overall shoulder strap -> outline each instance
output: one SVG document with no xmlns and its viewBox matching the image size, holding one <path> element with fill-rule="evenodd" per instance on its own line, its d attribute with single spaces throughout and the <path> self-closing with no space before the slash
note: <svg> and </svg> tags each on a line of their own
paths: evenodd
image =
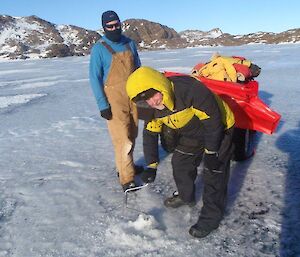
<svg viewBox="0 0 300 257">
<path fill-rule="evenodd" d="M 101 40 L 100 38 L 98 42 L 104 46 L 111 54 L 115 54 L 116 52 L 112 49 L 113 48 L 109 45 L 101 38 Z"/>
<path fill-rule="evenodd" d="M 125 48 L 131 52 L 132 50 L 129 44 L 130 43 L 126 43 L 125 47 L 127 47 Z"/>
<path fill-rule="evenodd" d="M 111 54 L 115 54 L 116 53 L 110 45 L 108 44 L 107 44 L 102 38 L 97 41 L 104 46 Z M 129 44 L 130 43 L 126 43 L 126 44 L 125 46 L 128 51 L 132 52 L 132 50 Z"/>
</svg>

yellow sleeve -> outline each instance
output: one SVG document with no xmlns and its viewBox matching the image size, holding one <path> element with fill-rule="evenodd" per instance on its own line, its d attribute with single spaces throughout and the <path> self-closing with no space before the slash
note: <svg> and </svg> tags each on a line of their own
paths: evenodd
<svg viewBox="0 0 300 257">
<path fill-rule="evenodd" d="M 194 115 L 200 119 L 198 120 L 204 120 L 209 118 L 209 117 L 206 113 L 199 110 L 195 108 L 193 108 Z"/>
<path fill-rule="evenodd" d="M 228 129 L 232 127 L 235 123 L 234 113 L 232 111 L 226 102 L 223 100 L 217 95 L 215 95 L 216 99 L 222 115 L 222 121 L 226 129 Z"/>
<path fill-rule="evenodd" d="M 149 131 L 159 133 L 162 131 L 162 127 L 163 123 L 160 119 L 154 119 L 147 123 L 146 128 Z"/>
</svg>

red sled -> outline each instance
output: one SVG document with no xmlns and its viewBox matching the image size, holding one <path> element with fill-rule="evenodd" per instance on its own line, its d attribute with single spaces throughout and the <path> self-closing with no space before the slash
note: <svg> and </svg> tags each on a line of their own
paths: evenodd
<svg viewBox="0 0 300 257">
<path fill-rule="evenodd" d="M 237 128 L 258 131 L 268 134 L 272 134 L 276 129 L 280 121 L 281 115 L 268 107 L 258 96 L 258 82 L 254 80 L 243 83 L 244 84 L 231 82 L 221 81 L 209 79 L 202 77 L 197 78 L 212 91 L 219 96 L 229 105 L 235 116 L 235 125 Z M 188 75 L 183 73 L 169 72 L 167 71 L 164 73 L 166 77 Z"/>
</svg>

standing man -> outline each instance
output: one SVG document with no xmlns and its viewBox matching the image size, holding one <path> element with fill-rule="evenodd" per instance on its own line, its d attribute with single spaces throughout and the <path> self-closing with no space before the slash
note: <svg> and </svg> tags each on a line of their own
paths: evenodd
<svg viewBox="0 0 300 257">
<path fill-rule="evenodd" d="M 200 238 L 204 237 L 219 226 L 225 210 L 228 180 L 230 171 L 230 161 L 232 153 L 232 138 L 234 122 L 234 116 L 227 104 L 215 95 L 198 80 L 190 76 L 175 76 L 167 78 L 161 73 L 149 67 L 140 67 L 129 77 L 126 87 L 129 98 L 137 103 L 145 101 L 151 108 L 155 109 L 154 118 L 145 125 L 143 136 L 144 153 L 147 167 L 141 174 L 143 181 L 149 183 L 154 181 L 159 160 L 158 149 L 158 135 L 161 131 L 163 124 L 177 131 L 177 145 L 172 158 L 173 175 L 178 191 L 164 201 L 165 207 L 176 208 L 186 205 L 195 206 L 195 180 L 197 176 L 197 169 L 203 157 L 204 166 L 203 175 L 204 186 L 202 195 L 203 205 L 197 223 L 190 228 L 189 232 L 192 236 Z"/>
<path fill-rule="evenodd" d="M 135 186 L 134 180 L 135 170 L 133 159 L 133 152 L 138 130 L 138 119 L 136 106 L 129 99 L 125 87 L 128 76 L 141 65 L 140 61 L 135 43 L 129 38 L 122 34 L 121 23 L 117 14 L 113 11 L 107 11 L 102 14 L 102 24 L 105 34 L 93 47 L 91 52 L 89 72 L 90 82 L 100 113 L 101 117 L 107 120 L 108 128 L 114 148 L 116 167 L 118 171 L 120 182 L 124 191 Z"/>
</svg>

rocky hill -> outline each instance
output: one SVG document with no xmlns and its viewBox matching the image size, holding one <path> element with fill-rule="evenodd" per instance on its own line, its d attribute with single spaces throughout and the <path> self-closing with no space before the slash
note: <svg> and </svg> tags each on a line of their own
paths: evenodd
<svg viewBox="0 0 300 257">
<path fill-rule="evenodd" d="M 257 43 L 258 44 L 270 44 L 293 43 L 300 43 L 300 28 L 286 31 L 279 33 L 265 32 L 261 32 L 253 33 L 245 35 L 232 35 L 227 33 L 223 33 L 220 29 L 214 29 L 208 32 L 199 31 L 195 30 L 187 30 L 180 33 L 181 37 L 186 38 L 190 46 L 233 46 L 249 44 Z"/>
<path fill-rule="evenodd" d="M 59 57 L 79 55 L 88 55 L 93 44 L 100 38 L 103 31 L 93 31 L 70 25 L 58 25 L 51 23 L 36 16 L 20 17 L 14 17 L 6 15 L 0 15 L 0 58 L 13 59 L 38 58 Z M 269 44 L 292 43 L 300 43 L 300 28 L 293 29 L 280 33 L 264 32 L 260 32 L 243 35 L 232 35 L 227 33 L 223 33 L 220 29 L 216 28 L 207 32 L 198 30 L 188 30 L 178 33 L 173 29 L 163 25 L 142 19 L 128 19 L 123 22 L 122 27 L 124 34 L 134 39 L 140 49 L 152 49 L 179 48 L 201 46 L 230 46 L 257 43 Z"/>
<path fill-rule="evenodd" d="M 186 47 L 188 43 L 186 39 L 181 37 L 175 30 L 166 26 L 160 24 L 145 20 L 141 19 L 128 19 L 123 22 L 123 28 L 124 34 L 128 36 L 136 41 L 140 48 L 154 49 L 159 48 L 177 48 Z"/>
<path fill-rule="evenodd" d="M 100 38 L 100 35 L 96 32 L 70 25 L 56 25 L 35 16 L 23 17 L 13 17 L 5 15 L 0 15 L 0 57 L 5 57 L 11 59 L 20 59 L 37 57 L 41 58 L 54 57 L 60 57 L 78 55 L 84 55 L 89 54 L 91 46 Z"/>
</svg>

